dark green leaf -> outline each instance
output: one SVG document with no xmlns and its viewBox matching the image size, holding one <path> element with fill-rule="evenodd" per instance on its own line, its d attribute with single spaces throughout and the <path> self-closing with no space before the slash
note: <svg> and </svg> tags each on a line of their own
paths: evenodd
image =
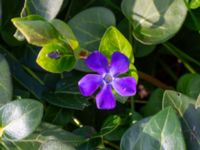
<svg viewBox="0 0 200 150">
<path fill-rule="evenodd" d="M 101 128 L 100 132 L 95 135 L 94 136 L 94 137 L 98 137 L 101 136 L 101 137 L 105 136 L 113 131 L 119 126 L 121 122 L 121 118 L 119 116 L 115 115 L 111 116 L 109 116 L 105 121 L 103 124 L 103 126 Z"/>
<path fill-rule="evenodd" d="M 8 61 L 11 71 L 13 77 L 24 87 L 28 90 L 35 96 L 39 99 L 41 99 L 42 95 L 42 94 L 46 89 L 46 87 L 37 80 L 30 74 L 24 70 L 24 68 L 16 58 L 7 50 L 0 46 L 0 52 L 5 55 L 5 56 Z"/>
<path fill-rule="evenodd" d="M 11 101 L 12 97 L 12 92 L 13 88 L 12 90 L 11 74 L 9 68 L 9 66 L 5 58 L 0 54 L 0 105 L 2 105 L 10 101 Z"/>
<path fill-rule="evenodd" d="M 164 91 L 161 89 L 156 89 L 156 91 L 155 89 L 148 100 L 147 104 L 142 108 L 142 112 L 143 112 L 145 116 L 149 116 L 153 115 L 158 112 L 162 109 L 162 100 Z"/>
<path fill-rule="evenodd" d="M 131 128 L 126 131 L 122 138 L 121 143 L 121 149 L 124 150 L 156 150 L 160 149 L 173 150 L 177 149 L 180 150 L 186 150 L 185 145 L 182 133 L 180 124 L 177 116 L 173 109 L 171 107 L 167 107 L 169 108 L 164 109 L 148 120 L 149 119 L 142 119 L 144 120 L 138 122 L 131 127 Z"/>
<path fill-rule="evenodd" d="M 13 24 L 17 27 L 17 28 L 25 37 L 28 42 L 34 45 L 39 46 L 44 46 L 45 44 L 49 44 L 49 43 L 57 41 L 59 35 L 56 29 L 48 22 L 41 17 L 39 16 L 33 15 L 31 15 L 26 17 L 20 18 L 16 18 L 12 19 Z"/>
<path fill-rule="evenodd" d="M 24 138 L 31 134 L 36 128 L 40 123 L 42 118 L 43 112 L 43 106 L 41 103 L 34 100 L 28 99 L 25 99 L 21 100 L 17 100 L 9 103 L 5 105 L 0 108 L 0 116 L 1 116 L 0 120 L 1 124 L 0 124 L 2 132 L 3 132 L 3 137 L 2 135 L 3 140 L 11 139 L 12 140 L 19 140 Z"/>
<path fill-rule="evenodd" d="M 44 69 L 50 72 L 55 73 L 61 73 L 65 71 L 69 71 L 69 70 L 73 69 L 74 66 L 76 62 L 76 59 L 73 53 L 71 48 L 67 45 L 62 44 L 58 43 L 53 43 L 51 44 L 45 45 L 41 50 L 38 55 L 36 62 Z"/>
<path fill-rule="evenodd" d="M 78 40 L 81 48 L 86 49 L 92 52 L 93 51 L 98 49 L 99 45 L 101 38 L 108 27 L 112 25 L 115 25 L 115 17 L 113 13 L 108 9 L 103 7 L 92 7 L 94 8 L 90 8 L 81 12 L 72 18 L 69 22 L 69 24 Z M 90 70 L 85 66 L 85 65 L 83 60 L 79 60 L 76 66 L 76 68 L 77 70 L 86 71 L 86 72 Z"/>
<path fill-rule="evenodd" d="M 101 40 L 99 47 L 100 52 L 101 52 L 110 59 L 112 55 L 115 51 L 118 51 L 122 53 L 127 56 L 130 60 L 132 62 L 134 62 L 133 54 L 132 49 L 132 47 L 130 43 L 129 42 L 117 28 L 113 26 L 112 26 L 108 28 L 104 34 Z"/>
<path fill-rule="evenodd" d="M 185 19 L 187 12 L 187 8 L 185 4 L 184 0 L 158 0 L 160 1 L 151 0 L 145 1 L 147 0 L 123 0 L 122 5 L 122 11 L 123 13 L 133 26 L 133 33 L 134 37 L 143 43 L 150 44 L 156 44 L 161 43 L 166 41 L 175 35 L 175 34 L 181 27 Z"/>
<path fill-rule="evenodd" d="M 200 111 L 199 107 L 197 110 L 195 107 L 195 100 L 178 92 L 166 90 L 163 97 L 163 106 L 164 108 L 170 106 L 172 106 L 177 112 L 181 118 L 182 126 L 184 135 L 186 140 L 185 140 L 187 144 L 187 148 L 191 150 L 199 150 L 200 148 L 200 127 L 199 129 L 200 123 L 199 117 L 200 115 Z M 173 123 L 174 125 L 174 120 Z"/>
<path fill-rule="evenodd" d="M 46 94 L 45 99 L 48 102 L 54 105 L 62 108 L 66 108 L 78 110 L 82 110 L 86 107 L 89 106 L 88 98 L 86 97 L 84 97 L 79 94 L 52 94 L 48 93 L 50 94 Z"/>
</svg>

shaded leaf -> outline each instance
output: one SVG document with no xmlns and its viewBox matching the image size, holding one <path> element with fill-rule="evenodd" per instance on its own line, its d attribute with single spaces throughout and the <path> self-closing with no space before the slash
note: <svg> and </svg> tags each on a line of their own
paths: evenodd
<svg viewBox="0 0 200 150">
<path fill-rule="evenodd" d="M 115 51 L 118 51 L 122 53 L 128 57 L 131 62 L 135 62 L 134 61 L 132 50 L 132 47 L 130 43 L 129 42 L 117 28 L 113 26 L 112 26 L 107 29 L 102 38 L 99 47 L 99 51 L 101 52 L 110 59 L 112 55 Z"/>
<path fill-rule="evenodd" d="M 9 68 L 9 66 L 5 58 L 0 54 L 0 105 L 6 104 L 7 102 L 11 101 L 12 97 L 12 93 L 13 89 L 12 90 L 11 74 Z"/>
<path fill-rule="evenodd" d="M 5 105 L 0 108 L 0 113 L 1 119 L 0 117 L 1 126 L 3 134 L 3 140 L 11 139 L 12 140 L 19 140 L 24 138 L 31 134 L 36 128 L 40 123 L 42 118 L 43 112 L 43 106 L 41 103 L 34 100 L 28 99 L 25 99 L 21 100 L 17 100 L 9 103 Z"/>
<path fill-rule="evenodd" d="M 51 22 L 51 23 L 59 33 L 61 35 L 62 35 L 63 40 L 68 44 L 70 45 L 73 50 L 77 49 L 79 47 L 79 43 L 76 38 L 72 30 L 69 25 L 62 21 L 57 19 L 53 19 Z"/>
<path fill-rule="evenodd" d="M 88 50 L 91 52 L 97 49 L 99 45 L 101 38 L 108 27 L 115 24 L 116 23 L 114 14 L 108 9 L 103 7 L 92 7 L 94 8 L 90 8 L 83 11 L 74 16 L 68 23 L 75 35 L 79 42 L 81 48 L 84 49 Z M 83 60 L 79 60 L 76 66 L 77 71 L 78 70 L 85 71 L 87 72 L 90 71 L 85 65 Z"/>
<path fill-rule="evenodd" d="M 138 40 L 143 43 L 148 44 L 156 44 L 161 43 L 166 41 L 175 35 L 175 34 L 181 27 L 185 19 L 187 12 L 187 8 L 184 1 L 182 0 L 147 0 L 149 1 L 143 0 L 123 0 L 121 5 L 123 13 L 130 22 L 132 24 L 133 30 L 133 36 Z"/>
<path fill-rule="evenodd" d="M 188 149 L 192 150 L 196 150 L 200 149 L 200 129 L 198 128 L 200 125 L 199 114 L 200 116 L 200 109 L 195 109 L 195 100 L 191 98 L 180 93 L 174 91 L 166 90 L 163 97 L 163 106 L 164 108 L 170 106 L 171 106 L 176 110 L 179 115 L 181 119 L 182 126 L 185 139 L 187 146 Z"/>
<path fill-rule="evenodd" d="M 64 93 L 56 94 L 52 94 L 48 93 L 47 95 L 46 93 L 45 100 L 53 105 L 63 108 L 73 109 L 78 110 L 82 110 L 86 107 L 90 105 L 89 104 L 88 100 L 89 98 L 81 96 L 83 95 L 77 94 L 62 94 Z"/>
</svg>

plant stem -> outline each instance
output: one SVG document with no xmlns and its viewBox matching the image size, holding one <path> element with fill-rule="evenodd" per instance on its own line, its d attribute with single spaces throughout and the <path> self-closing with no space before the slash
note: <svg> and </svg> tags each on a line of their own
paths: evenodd
<svg viewBox="0 0 200 150">
<path fill-rule="evenodd" d="M 144 80 L 150 83 L 155 86 L 165 90 L 167 89 L 171 89 L 171 90 L 175 88 L 172 87 L 167 85 L 154 77 L 143 72 L 139 71 L 138 72 L 139 78 Z"/>
<path fill-rule="evenodd" d="M 115 144 L 110 142 L 111 141 L 103 140 L 103 143 L 112 147 L 116 149 L 116 150 L 120 150 L 120 147 L 119 146 Z"/>
<path fill-rule="evenodd" d="M 135 97 L 131 96 L 131 109 L 132 115 L 133 115 L 135 111 L 135 106 L 134 104 L 135 100 L 134 102 L 134 98 Z"/>
</svg>

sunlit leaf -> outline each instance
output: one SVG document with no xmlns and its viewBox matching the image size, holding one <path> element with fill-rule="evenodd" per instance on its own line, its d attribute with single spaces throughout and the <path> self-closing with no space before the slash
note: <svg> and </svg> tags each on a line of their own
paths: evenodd
<svg viewBox="0 0 200 150">
<path fill-rule="evenodd" d="M 123 0 L 121 5 L 123 13 L 130 22 L 132 24 L 133 30 L 133 36 L 138 40 L 143 43 L 150 44 L 156 44 L 161 43 L 166 41 L 175 35 L 181 27 L 185 19 L 187 12 L 187 8 L 185 4 L 184 0 Z"/>
<path fill-rule="evenodd" d="M 184 135 L 186 140 L 187 148 L 191 150 L 198 150 L 200 147 L 200 127 L 199 129 L 200 123 L 199 117 L 200 115 L 200 110 L 198 107 L 196 110 L 195 105 L 195 100 L 178 92 L 166 90 L 163 97 L 163 106 L 164 108 L 170 106 L 172 106 L 177 112 L 181 119 L 182 126 Z M 173 123 L 174 125 L 174 120 Z"/>
<path fill-rule="evenodd" d="M 34 100 L 28 99 L 25 99 L 21 100 L 17 100 L 9 103 L 5 105 L 0 108 L 0 120 L 1 124 L 0 124 L 2 132 L 3 132 L 3 137 L 2 135 L 3 140 L 11 139 L 12 140 L 19 140 L 24 138 L 31 134 L 36 128 L 40 123 L 42 118 L 43 112 L 43 106 L 41 103 Z"/>
</svg>

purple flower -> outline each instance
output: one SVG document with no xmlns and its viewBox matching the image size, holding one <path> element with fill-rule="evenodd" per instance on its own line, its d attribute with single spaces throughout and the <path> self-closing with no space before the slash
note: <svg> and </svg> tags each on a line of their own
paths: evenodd
<svg viewBox="0 0 200 150">
<path fill-rule="evenodd" d="M 95 51 L 88 56 L 86 60 L 86 65 L 92 70 L 98 73 L 99 74 L 88 74 L 83 77 L 78 83 L 80 90 L 81 94 L 85 96 L 89 96 L 93 94 L 101 85 L 103 87 L 102 88 L 96 97 L 96 102 L 98 109 L 111 109 L 115 108 L 116 104 L 116 101 L 114 96 L 112 92 L 112 86 L 118 94 L 122 96 L 132 96 L 136 94 L 136 80 L 132 77 L 124 77 L 118 78 L 118 74 L 119 75 L 128 71 L 129 67 L 129 61 L 127 57 L 121 53 L 119 52 L 114 52 L 111 58 L 111 61 L 110 66 L 107 59 L 101 52 Z"/>
</svg>

